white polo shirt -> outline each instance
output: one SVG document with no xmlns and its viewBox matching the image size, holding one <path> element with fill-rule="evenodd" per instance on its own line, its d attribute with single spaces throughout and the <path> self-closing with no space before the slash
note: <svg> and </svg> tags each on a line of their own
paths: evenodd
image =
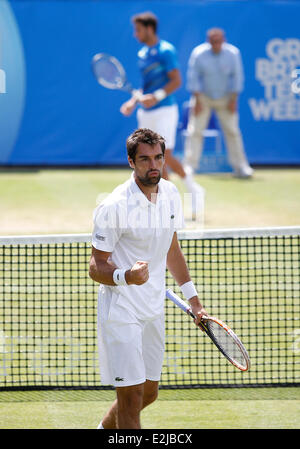
<svg viewBox="0 0 300 449">
<path fill-rule="evenodd" d="M 163 313 L 165 296 L 165 280 L 166 258 L 175 232 L 184 226 L 184 220 L 180 195 L 175 185 L 167 180 L 161 179 L 158 185 L 158 192 L 155 203 L 148 200 L 136 183 L 133 174 L 130 179 L 115 189 L 96 209 L 94 213 L 94 228 L 92 238 L 92 244 L 96 249 L 111 253 L 111 259 L 118 268 L 130 269 L 136 261 L 147 261 L 149 265 L 149 280 L 142 285 L 108 286 L 101 286 L 101 291 L 105 294 L 105 290 L 109 289 L 118 294 L 117 303 L 134 313 L 138 319 L 152 319 Z"/>
</svg>

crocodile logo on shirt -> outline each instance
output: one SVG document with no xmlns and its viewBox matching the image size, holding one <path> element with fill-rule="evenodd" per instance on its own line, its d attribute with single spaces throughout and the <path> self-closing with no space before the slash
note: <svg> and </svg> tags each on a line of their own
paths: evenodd
<svg viewBox="0 0 300 449">
<path fill-rule="evenodd" d="M 97 239 L 101 241 L 105 241 L 105 236 L 103 236 L 97 233 L 96 236 Z"/>
</svg>

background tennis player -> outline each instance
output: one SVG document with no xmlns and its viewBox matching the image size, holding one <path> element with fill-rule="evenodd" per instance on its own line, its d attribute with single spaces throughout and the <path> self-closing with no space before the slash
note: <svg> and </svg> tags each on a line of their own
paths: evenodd
<svg viewBox="0 0 300 449">
<path fill-rule="evenodd" d="M 180 161 L 173 156 L 173 150 L 175 146 L 179 114 L 178 107 L 174 93 L 181 85 L 181 78 L 176 49 L 172 44 L 159 38 L 157 33 L 158 21 L 157 17 L 149 11 L 134 16 L 132 19 L 135 37 L 143 46 L 138 53 L 138 63 L 142 77 L 143 95 L 137 99 L 134 95 L 121 106 L 121 112 L 126 116 L 131 115 L 137 105 L 142 106 L 137 109 L 138 127 L 151 129 L 163 136 L 166 140 L 165 163 L 163 170 L 163 178 L 168 179 L 168 167 L 183 179 L 187 190 L 193 195 L 193 219 L 197 218 L 197 204 L 202 213 L 205 190 L 193 180 L 192 171 L 186 172 Z"/>
<path fill-rule="evenodd" d="M 181 289 L 184 296 L 190 303 L 197 324 L 206 313 L 198 298 L 196 290 L 191 280 L 185 259 L 177 239 L 177 229 L 183 225 L 182 205 L 178 189 L 170 182 L 161 178 L 164 165 L 165 141 L 159 134 L 147 129 L 138 129 L 127 140 L 127 149 L 129 165 L 133 170 L 131 178 L 113 191 L 95 211 L 90 266 L 90 277 L 100 284 L 98 305 L 99 327 L 99 354 L 101 378 L 102 383 L 116 386 L 117 398 L 103 419 L 98 428 L 140 428 L 140 411 L 157 398 L 164 353 L 164 321 L 165 275 L 166 265 Z"/>
</svg>

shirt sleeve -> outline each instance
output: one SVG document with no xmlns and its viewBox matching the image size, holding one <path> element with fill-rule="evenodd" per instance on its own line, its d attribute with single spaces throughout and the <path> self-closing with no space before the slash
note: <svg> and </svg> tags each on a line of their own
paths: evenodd
<svg viewBox="0 0 300 449">
<path fill-rule="evenodd" d="M 232 80 L 232 92 L 239 93 L 243 90 L 244 81 L 244 77 L 243 66 L 240 52 L 241 51 L 237 50 L 234 54 L 234 60 L 233 62 L 234 66 Z"/>
<path fill-rule="evenodd" d="M 177 57 L 177 53 L 175 47 L 171 46 L 170 46 L 164 50 L 162 54 L 162 57 L 166 72 L 169 72 L 175 69 L 178 69 L 179 67 L 178 59 Z"/>
<path fill-rule="evenodd" d="M 116 244 L 121 237 L 122 231 L 118 225 L 118 209 L 116 205 L 112 204 L 108 205 L 104 204 L 99 205 L 94 212 L 93 221 L 94 219 L 94 226 L 92 236 L 92 246 L 101 251 L 110 252 L 114 250 Z"/>
<path fill-rule="evenodd" d="M 188 62 L 187 77 L 187 90 L 191 93 L 202 92 L 203 88 L 202 78 L 201 73 L 198 66 L 199 66 L 199 57 L 198 52 L 194 50 L 192 52 Z"/>
</svg>

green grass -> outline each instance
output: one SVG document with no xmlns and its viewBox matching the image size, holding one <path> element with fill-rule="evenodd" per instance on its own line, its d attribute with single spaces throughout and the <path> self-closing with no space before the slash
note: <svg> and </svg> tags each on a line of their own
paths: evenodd
<svg viewBox="0 0 300 449">
<path fill-rule="evenodd" d="M 28 234 L 69 233 L 92 232 L 92 213 L 101 195 L 107 193 L 130 176 L 130 170 L 98 170 L 94 169 L 78 170 L 0 170 L 0 235 Z M 299 388 L 253 389 L 241 389 L 189 390 L 160 391 L 159 400 L 142 412 L 142 424 L 144 428 L 158 429 L 193 428 L 251 428 L 288 429 L 300 427 L 300 401 Z M 206 201 L 205 224 L 206 228 L 278 226 L 300 225 L 300 169 L 263 170 L 259 169 L 252 180 L 237 180 L 228 175 L 198 175 L 197 180 L 206 190 Z M 0 392 L 0 429 L 17 428 L 47 428 L 51 429 L 72 428 L 94 429 L 112 400 L 112 392 Z M 265 309 L 266 301 L 271 297 L 267 290 L 262 289 L 262 299 L 256 298 L 256 314 Z M 181 193 L 185 192 L 183 184 L 179 178 L 172 176 Z M 204 294 L 210 296 L 214 292 L 206 289 L 211 287 L 206 284 Z M 49 361 L 51 369 L 55 369 L 55 356 Z M 78 302 L 73 292 L 72 305 L 77 308 Z M 88 330 L 92 337 L 95 329 L 93 324 Z M 285 299 L 279 291 L 278 304 Z M 214 300 L 222 307 L 218 294 Z M 27 307 L 34 308 L 29 297 Z M 3 345 L 3 337 L 0 341 L 0 353 Z M 62 322 L 62 328 L 65 333 L 66 324 Z M 239 301 L 233 294 L 231 300 Z M 29 329 L 27 320 L 24 330 Z M 47 323 L 47 309 L 44 317 Z M 237 295 L 242 298 L 243 291 Z M 65 307 L 68 299 L 64 298 Z M 256 331 L 259 338 L 259 327 Z M 289 340 L 290 346 L 294 340 Z"/>
<path fill-rule="evenodd" d="M 131 172 L 129 169 L 107 170 L 98 169 L 20 170 L 1 170 L 0 179 L 0 235 L 27 234 L 70 233 L 90 232 L 92 228 L 92 213 L 100 196 L 111 192 L 114 187 L 129 178 Z M 197 175 L 196 179 L 206 190 L 205 228 L 279 226 L 300 225 L 300 169 L 258 169 L 251 180 L 241 180 L 233 178 L 230 174 L 210 175 Z M 185 192 L 184 185 L 178 176 L 170 176 L 181 192 Z"/>
<path fill-rule="evenodd" d="M 142 427 L 146 429 L 266 429 L 295 429 L 300 427 L 300 388 L 288 388 L 262 389 L 249 389 L 185 390 L 161 390 L 157 401 L 142 412 Z M 41 392 L 6 392 L 0 393 L 0 429 L 16 428 L 21 429 L 95 429 L 114 397 L 114 392 L 88 391 L 81 391 L 70 392 L 45 391 Z"/>
</svg>

